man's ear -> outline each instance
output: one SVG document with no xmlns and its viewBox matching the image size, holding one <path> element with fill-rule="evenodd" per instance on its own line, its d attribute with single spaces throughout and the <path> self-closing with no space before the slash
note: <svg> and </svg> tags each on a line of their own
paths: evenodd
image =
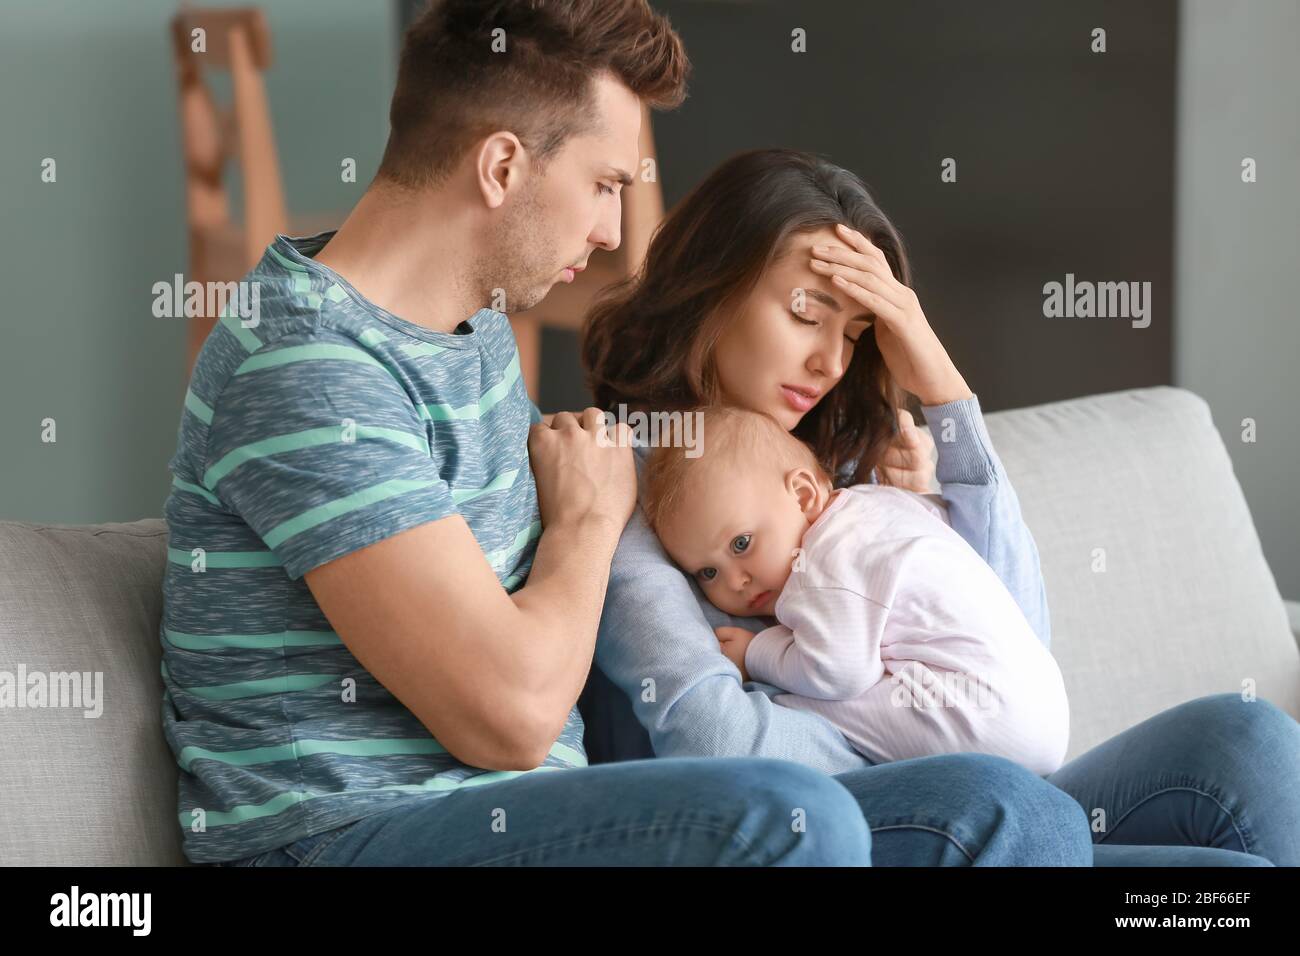
<svg viewBox="0 0 1300 956">
<path fill-rule="evenodd" d="M 529 159 L 527 151 L 515 134 L 507 131 L 498 131 L 488 136 L 480 143 L 475 162 L 475 184 L 486 205 L 493 209 L 499 208 L 512 190 L 517 190 L 529 171 Z"/>
<path fill-rule="evenodd" d="M 811 469 L 802 466 L 788 471 L 785 477 L 785 487 L 797 500 L 801 510 L 810 520 L 820 512 L 820 504 L 825 493 L 818 478 Z"/>
</svg>

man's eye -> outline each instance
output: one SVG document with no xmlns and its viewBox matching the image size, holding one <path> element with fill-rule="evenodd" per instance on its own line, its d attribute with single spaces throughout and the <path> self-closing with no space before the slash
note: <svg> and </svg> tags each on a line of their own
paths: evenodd
<svg viewBox="0 0 1300 956">
<path fill-rule="evenodd" d="M 710 567 L 702 569 L 698 572 L 699 576 L 706 581 L 711 581 L 716 575 L 716 569 Z"/>
<path fill-rule="evenodd" d="M 742 534 L 733 539 L 732 544 L 732 548 L 733 552 L 739 554 L 744 552 L 747 548 L 749 544 L 751 536 L 750 534 Z"/>
</svg>

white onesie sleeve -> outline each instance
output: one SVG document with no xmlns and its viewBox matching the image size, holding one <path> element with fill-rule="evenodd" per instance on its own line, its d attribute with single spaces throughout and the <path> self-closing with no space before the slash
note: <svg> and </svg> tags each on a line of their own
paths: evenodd
<svg viewBox="0 0 1300 956">
<path fill-rule="evenodd" d="M 745 662 L 749 677 L 816 700 L 843 700 L 856 697 L 878 682 L 885 672 L 880 649 L 889 609 L 845 587 L 810 587 L 799 572 L 793 571 L 781 597 L 781 619 L 790 625 L 779 624 L 757 633 L 747 648 Z"/>
</svg>

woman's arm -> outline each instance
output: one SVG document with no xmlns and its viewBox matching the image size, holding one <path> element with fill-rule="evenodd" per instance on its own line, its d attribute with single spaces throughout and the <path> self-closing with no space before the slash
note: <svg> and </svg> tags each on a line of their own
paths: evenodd
<svg viewBox="0 0 1300 956">
<path fill-rule="evenodd" d="M 1013 596 L 1041 642 L 1050 648 L 1050 619 L 1038 551 L 1032 536 L 1022 517 L 1018 499 L 986 430 L 977 396 L 922 408 L 938 451 L 936 473 L 949 508 L 951 525 L 993 569 Z"/>
<path fill-rule="evenodd" d="M 596 662 L 601 671 L 627 695 L 658 756 L 760 756 L 793 760 L 833 774 L 870 765 L 828 721 L 818 715 L 778 706 L 762 691 L 743 688 L 737 668 L 720 651 L 713 627 L 728 624 L 761 631 L 763 624 L 753 619 L 734 619 L 710 605 L 694 585 L 669 559 L 637 508 L 625 529 L 614 557 L 596 647 Z"/>
<path fill-rule="evenodd" d="M 949 505 L 953 527 L 970 543 L 1004 582 L 1045 647 L 1050 644 L 1048 610 L 1037 550 L 1020 514 L 1019 503 L 986 432 L 978 402 L 930 326 L 914 291 L 897 280 L 884 254 L 861 233 L 839 224 L 836 231 L 847 246 L 814 247 L 813 270 L 828 276 L 841 291 L 872 312 L 877 345 L 897 385 L 919 398 L 938 449 L 937 476 Z"/>
</svg>

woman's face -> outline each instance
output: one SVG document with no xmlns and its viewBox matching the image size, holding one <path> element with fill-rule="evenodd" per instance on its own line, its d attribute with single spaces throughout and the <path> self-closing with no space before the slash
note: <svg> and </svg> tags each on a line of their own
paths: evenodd
<svg viewBox="0 0 1300 956">
<path fill-rule="evenodd" d="M 845 246 L 829 226 L 792 236 L 783 255 L 769 267 L 742 308 L 727 323 L 715 347 L 714 358 L 723 402 L 769 414 L 789 431 L 838 383 L 851 361 L 855 340 L 870 328 L 872 316 L 809 267 L 813 245 Z"/>
</svg>

